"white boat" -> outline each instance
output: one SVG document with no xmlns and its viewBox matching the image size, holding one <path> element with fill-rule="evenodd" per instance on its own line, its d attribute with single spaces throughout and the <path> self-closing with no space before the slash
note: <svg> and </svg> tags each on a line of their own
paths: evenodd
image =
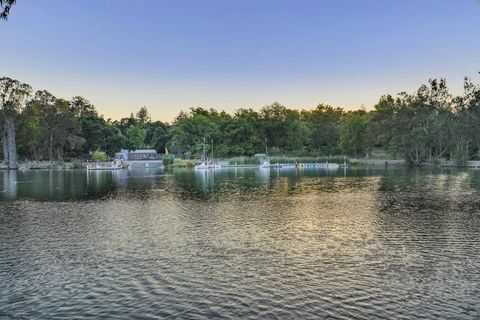
<svg viewBox="0 0 480 320">
<path fill-rule="evenodd" d="M 200 163 L 195 166 L 195 169 L 220 169 L 222 166 L 218 164 L 214 161 L 205 161 Z"/>
<path fill-rule="evenodd" d="M 330 163 L 332 164 L 327 163 L 327 168 L 330 169 L 338 169 L 340 166 L 339 165 L 335 163 Z"/>
<path fill-rule="evenodd" d="M 258 156 L 261 156 L 261 163 L 259 167 L 261 169 L 269 169 L 271 166 L 269 154 L 268 153 L 267 140 L 265 137 L 265 155 L 258 154 Z"/>
<path fill-rule="evenodd" d="M 259 167 L 262 169 L 266 169 L 271 167 L 270 161 L 271 160 L 267 159 L 265 160 L 261 163 Z"/>
<path fill-rule="evenodd" d="M 87 165 L 87 171 L 104 171 L 119 170 L 123 169 L 123 166 L 121 161 L 118 161 L 114 160 L 111 164 L 111 166 L 102 166 L 97 163 L 94 165 Z"/>
<path fill-rule="evenodd" d="M 214 160 L 208 160 L 208 159 L 206 155 L 205 140 L 204 138 L 202 157 L 201 162 L 197 163 L 194 168 L 197 170 L 214 169 L 220 169 L 221 165 L 219 164 Z M 212 139 L 212 159 L 213 159 L 213 141 Z"/>
</svg>

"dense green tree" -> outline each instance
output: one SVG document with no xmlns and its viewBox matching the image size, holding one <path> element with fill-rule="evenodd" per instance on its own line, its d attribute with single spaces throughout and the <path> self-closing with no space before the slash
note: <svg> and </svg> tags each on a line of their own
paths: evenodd
<svg viewBox="0 0 480 320">
<path fill-rule="evenodd" d="M 126 131 L 126 147 L 130 150 L 135 150 L 143 148 L 145 146 L 146 130 L 142 125 L 138 124 L 139 125 L 131 125 Z"/>
<path fill-rule="evenodd" d="M 0 101 L 1 115 L 2 137 L 4 157 L 4 161 L 8 166 L 10 168 L 17 168 L 17 162 L 16 128 L 17 118 L 24 104 L 26 99 L 30 94 L 32 89 L 29 85 L 7 77 L 2 77 L 0 80 Z"/>
<path fill-rule="evenodd" d="M 151 122 L 146 125 L 146 134 L 145 143 L 147 146 L 156 150 L 160 153 L 163 153 L 167 144 L 171 140 L 171 136 L 169 128 L 167 125 L 160 121 L 154 121 L 156 122 Z"/>
<path fill-rule="evenodd" d="M 99 115 L 95 108 L 89 101 L 82 97 L 77 96 L 72 99 L 70 103 L 72 112 L 76 115 L 81 125 L 81 136 L 86 140 L 81 149 L 82 154 L 88 154 L 95 150 L 104 150 L 108 155 L 112 156 L 122 148 L 126 146 L 126 138 L 121 130 L 122 126 L 117 127 L 115 124 L 107 120 L 105 120 L 103 116 Z M 127 128 L 125 128 L 125 133 L 126 135 Z M 133 123 L 137 123 L 134 120 Z"/>
<path fill-rule="evenodd" d="M 103 139 L 105 135 L 106 122 L 103 118 L 99 116 L 93 105 L 83 97 L 77 96 L 70 101 L 70 107 L 71 111 L 79 121 L 81 129 L 81 136 L 85 139 L 85 143 L 82 146 L 81 150 L 82 154 L 88 154 L 96 150 L 103 150 Z"/>
<path fill-rule="evenodd" d="M 151 122 L 151 117 L 146 107 L 144 105 L 143 108 L 142 106 L 138 112 L 137 111 L 136 117 L 141 124 L 146 124 L 150 122 Z"/>
<path fill-rule="evenodd" d="M 122 134 L 126 136 L 127 129 L 131 127 L 131 126 L 135 126 L 140 123 L 138 121 L 138 120 L 134 115 L 132 112 L 129 117 L 122 118 L 118 121 L 114 121 L 113 124 L 114 126 L 120 130 Z"/>
<path fill-rule="evenodd" d="M 308 149 L 318 151 L 324 154 L 337 154 L 339 151 L 338 147 L 340 134 L 339 133 L 339 123 L 344 111 L 340 108 L 334 108 L 328 105 L 319 104 L 316 109 L 309 111 L 303 111 L 302 116 L 310 129 L 310 141 L 308 145 Z"/>
<path fill-rule="evenodd" d="M 340 148 L 344 153 L 348 155 L 352 155 L 356 158 L 365 152 L 367 144 L 366 138 L 367 136 L 367 130 L 366 113 L 361 111 L 357 111 L 353 112 L 349 112 L 344 115 L 341 120 L 339 130 L 340 128 Z"/>
<path fill-rule="evenodd" d="M 216 138 L 220 136 L 219 123 L 212 121 L 213 117 L 208 110 L 200 108 L 192 108 L 190 112 L 188 113 L 181 112 L 175 120 L 171 129 L 172 139 L 170 142 L 171 147 L 174 151 L 186 153 L 192 156 L 199 157 L 203 149 L 204 144 L 204 140 L 208 142 L 214 140 L 218 142 Z M 210 150 L 210 143 L 208 143 L 207 149 Z"/>
<path fill-rule="evenodd" d="M 264 150 L 265 146 L 263 133 L 261 131 L 261 126 L 260 115 L 255 111 L 251 109 L 240 109 L 235 112 L 233 117 L 225 127 L 223 132 L 224 138 L 224 144 L 229 146 L 229 155 L 244 155 L 251 156 Z"/>
<path fill-rule="evenodd" d="M 32 132 L 36 138 L 32 142 L 33 144 L 31 152 L 35 159 L 62 160 L 65 153 L 72 153 L 80 147 L 86 140 L 80 136 L 81 126 L 68 101 L 57 98 L 47 91 L 37 91 L 32 101 L 28 103 L 27 116 L 30 120 Z"/>
<path fill-rule="evenodd" d="M 393 153 L 403 155 L 406 160 L 415 164 L 444 157 L 451 157 L 454 152 L 452 145 L 455 140 L 455 123 L 457 123 L 459 114 L 452 109 L 452 98 L 448 91 L 445 80 L 429 80 L 429 85 L 423 85 L 412 95 L 402 93 L 395 99 L 389 95 L 381 98 L 370 118 L 370 131 L 377 134 L 375 143 L 387 148 Z"/>
<path fill-rule="evenodd" d="M 310 140 L 311 130 L 309 126 L 304 122 L 299 119 L 295 119 L 287 122 L 286 126 L 287 130 L 282 144 L 283 150 L 288 151 L 303 151 L 308 144 Z"/>
<path fill-rule="evenodd" d="M 280 151 L 285 145 L 285 141 L 288 131 L 287 122 L 289 119 L 293 120 L 294 116 L 289 115 L 289 111 L 286 107 L 282 105 L 277 102 L 272 104 L 264 107 L 260 110 L 260 114 L 262 122 L 261 124 L 264 134 L 268 141 L 269 146 L 276 150 Z"/>
<path fill-rule="evenodd" d="M 148 147 L 163 153 L 166 146 L 172 151 L 198 159 L 205 145 L 209 155 L 213 141 L 216 157 L 251 155 L 264 151 L 267 141 L 270 153 L 307 153 L 321 155 L 342 153 L 358 157 L 369 153 L 369 147 L 383 148 L 394 155 L 398 155 L 413 164 L 449 159 L 461 164 L 471 159 L 480 159 L 480 87 L 465 79 L 463 95 L 454 97 L 449 93 L 445 79 L 433 79 L 411 94 L 403 92 L 394 97 L 390 95 L 383 95 L 370 113 L 363 110 L 345 112 L 341 109 L 321 104 L 314 109 L 298 111 L 276 103 L 264 107 L 258 112 L 251 109 L 240 109 L 231 115 L 223 111 L 201 108 L 192 108 L 187 112 L 181 112 L 171 125 L 152 120 L 146 107 L 142 107 L 138 112 L 114 122 L 105 119 L 87 99 L 78 96 L 69 101 L 57 98 L 46 91 L 37 91 L 34 98 L 24 105 L 31 91 L 30 86 L 8 78 L 0 78 L 0 99 L 1 104 L 0 121 L 5 162 L 16 168 L 17 144 L 19 156 L 25 159 L 61 159 L 65 156 L 78 157 L 96 150 L 105 151 L 110 157 L 121 148 L 136 149 Z"/>
<path fill-rule="evenodd" d="M 111 123 L 107 121 L 106 126 L 103 131 L 104 137 L 103 135 L 102 144 L 100 149 L 105 151 L 109 156 L 113 156 L 117 152 L 126 147 L 127 143 L 127 138 L 121 133 L 120 129 L 116 127 Z"/>
</svg>

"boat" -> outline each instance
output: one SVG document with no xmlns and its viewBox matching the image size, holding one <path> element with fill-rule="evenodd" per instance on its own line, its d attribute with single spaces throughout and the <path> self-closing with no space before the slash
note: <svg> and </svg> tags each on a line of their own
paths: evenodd
<svg viewBox="0 0 480 320">
<path fill-rule="evenodd" d="M 195 169 L 218 169 L 222 168 L 222 166 L 214 161 L 212 160 L 208 161 L 206 161 L 200 162 L 195 165 Z"/>
<path fill-rule="evenodd" d="M 266 152 L 264 156 L 262 155 L 261 159 L 261 163 L 259 167 L 261 169 L 269 169 L 271 166 L 269 154 L 268 153 L 267 140 L 265 137 L 265 150 Z M 257 154 L 256 156 L 258 156 Z"/>
<path fill-rule="evenodd" d="M 204 138 L 202 157 L 201 161 L 196 164 L 194 168 L 197 170 L 214 169 L 220 169 L 222 166 L 215 160 L 213 160 L 213 154 L 214 156 L 213 149 L 213 139 L 212 142 L 212 159 L 208 161 L 208 157 L 206 155 L 205 139 Z"/>
<path fill-rule="evenodd" d="M 121 161 L 114 160 L 111 164 L 110 166 L 103 166 L 97 163 L 94 165 L 87 165 L 87 171 L 106 171 L 119 170 L 123 169 L 123 165 Z"/>
<path fill-rule="evenodd" d="M 264 169 L 269 169 L 271 166 L 270 162 L 267 158 L 267 160 L 265 160 L 260 164 L 259 168 Z"/>
<path fill-rule="evenodd" d="M 329 169 L 337 169 L 341 166 L 335 163 L 326 163 L 326 167 Z"/>
</svg>

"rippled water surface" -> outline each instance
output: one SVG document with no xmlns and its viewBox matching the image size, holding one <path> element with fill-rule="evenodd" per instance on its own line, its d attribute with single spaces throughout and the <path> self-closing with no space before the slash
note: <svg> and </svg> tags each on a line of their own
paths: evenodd
<svg viewBox="0 0 480 320">
<path fill-rule="evenodd" d="M 0 172 L 0 319 L 200 319 L 219 318 L 242 319 L 364 319 L 385 318 L 392 319 L 431 318 L 479 319 L 480 312 L 480 171 L 393 169 L 383 170 L 359 169 L 331 171 L 234 169 L 212 172 L 185 171 L 130 171 L 104 172 L 62 171 Z"/>
</svg>

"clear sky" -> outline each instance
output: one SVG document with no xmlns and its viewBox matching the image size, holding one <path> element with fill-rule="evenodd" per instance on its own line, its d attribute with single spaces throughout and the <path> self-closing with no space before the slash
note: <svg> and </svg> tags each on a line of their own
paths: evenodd
<svg viewBox="0 0 480 320">
<path fill-rule="evenodd" d="M 118 119 L 146 105 L 154 119 L 170 121 L 182 110 L 200 106 L 231 111 L 243 107 L 259 108 L 276 101 L 293 108 L 312 108 L 321 102 L 350 109 L 371 108 L 382 94 L 414 91 L 419 85 L 434 77 L 446 77 L 453 93 L 461 93 L 463 76 L 470 76 L 475 82 L 480 83 L 480 1 L 472 0 L 169 0 L 86 0 L 82 1 L 56 0 L 17 0 L 8 21 L 0 23 L 0 76 L 9 76 L 33 85 L 34 90 L 45 89 L 59 97 L 68 98 L 77 95 L 87 97 L 106 118 Z"/>
</svg>

